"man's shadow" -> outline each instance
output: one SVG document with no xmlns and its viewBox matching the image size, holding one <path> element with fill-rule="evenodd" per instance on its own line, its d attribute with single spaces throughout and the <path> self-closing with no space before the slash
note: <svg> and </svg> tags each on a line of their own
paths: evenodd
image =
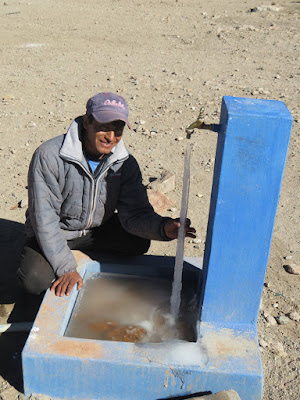
<svg viewBox="0 0 300 400">
<path fill-rule="evenodd" d="M 17 322 L 24 322 L 24 307 L 23 294 L 18 287 L 16 276 L 16 272 L 19 266 L 20 257 L 25 239 L 25 231 L 24 224 L 4 219 L 0 219 L 0 312 L 0 325 Z M 6 331 L 0 335 L 0 352 L 1 356 L 0 363 L 0 375 L 19 391 L 22 391 L 23 384 L 22 379 L 21 353 L 29 333 L 30 332 L 14 332 Z"/>
</svg>

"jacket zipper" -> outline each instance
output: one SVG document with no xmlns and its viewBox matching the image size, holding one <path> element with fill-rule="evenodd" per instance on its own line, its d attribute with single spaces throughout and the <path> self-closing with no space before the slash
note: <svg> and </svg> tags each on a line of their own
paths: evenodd
<svg viewBox="0 0 300 400">
<path fill-rule="evenodd" d="M 87 224 L 84 229 L 81 230 L 81 234 L 85 235 L 85 230 L 86 230 L 91 226 L 96 206 L 97 189 L 98 183 L 100 179 L 111 166 L 120 163 L 128 158 L 128 156 L 127 156 L 123 158 L 122 158 L 107 166 L 107 168 L 100 174 L 99 175 L 96 180 L 94 178 L 89 171 L 86 170 L 81 163 L 71 158 L 67 157 L 64 158 L 66 158 L 80 166 L 87 174 L 91 179 L 92 183 L 92 193 L 90 205 L 90 215 L 89 213 Z"/>
<path fill-rule="evenodd" d="M 97 190 L 98 184 L 100 180 L 100 179 L 108 170 L 112 165 L 115 165 L 121 162 L 127 158 L 127 157 L 109 165 L 105 170 L 101 172 L 95 181 L 93 177 L 91 178 L 94 180 L 92 188 L 92 192 L 91 205 L 90 209 L 91 211 L 89 215 L 87 224 L 84 230 L 86 230 L 91 226 L 96 207 L 96 200 L 98 191 Z"/>
</svg>

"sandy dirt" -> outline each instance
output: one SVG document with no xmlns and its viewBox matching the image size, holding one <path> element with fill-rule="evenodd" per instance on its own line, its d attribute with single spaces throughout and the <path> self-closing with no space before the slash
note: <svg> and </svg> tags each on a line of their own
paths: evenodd
<svg viewBox="0 0 300 400">
<path fill-rule="evenodd" d="M 300 311 L 299 275 L 288 274 L 282 266 L 288 263 L 300 264 L 299 191 L 300 166 L 299 161 L 300 140 L 299 121 L 299 22 L 300 2 L 279 0 L 274 3 L 260 0 L 212 0 L 208 2 L 197 0 L 101 0 L 36 0 L 24 1 L 7 0 L 0 5 L 0 205 L 0 251 L 1 257 L 0 304 L 0 324 L 10 320 L 25 320 L 24 314 L 13 306 L 18 296 L 14 278 L 18 256 L 23 238 L 27 194 L 26 179 L 29 163 L 34 150 L 41 142 L 65 132 L 73 118 L 84 113 L 86 99 L 100 91 L 113 91 L 122 94 L 128 101 L 131 111 L 130 120 L 135 130 L 125 132 L 125 140 L 129 149 L 139 161 L 146 185 L 153 178 L 158 178 L 165 168 L 176 174 L 176 189 L 167 194 L 173 201 L 172 211 L 165 211 L 164 215 L 179 216 L 185 145 L 185 128 L 196 119 L 201 105 L 205 107 L 206 123 L 218 123 L 222 95 L 281 100 L 287 105 L 294 119 L 293 127 L 275 226 L 258 324 L 265 378 L 264 400 L 296 400 L 300 398 L 299 361 L 299 322 L 289 318 L 287 324 L 273 324 L 272 317 Z M 188 256 L 203 256 L 217 138 L 216 134 L 208 131 L 196 131 L 191 138 L 193 145 L 189 214 L 201 240 L 200 244 L 187 241 L 185 252 Z M 3 334 L 0 338 L 0 399 L 21 399 L 20 352 L 27 335 Z M 150 254 L 175 255 L 176 243 L 155 243 L 150 248 Z"/>
</svg>

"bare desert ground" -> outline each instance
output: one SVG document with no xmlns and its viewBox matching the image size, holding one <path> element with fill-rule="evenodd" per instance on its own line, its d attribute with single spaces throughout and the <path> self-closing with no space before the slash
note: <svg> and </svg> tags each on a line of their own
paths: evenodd
<svg viewBox="0 0 300 400">
<path fill-rule="evenodd" d="M 41 142 L 65 132 L 73 118 L 84 113 L 86 99 L 100 91 L 118 92 L 127 99 L 131 110 L 130 120 L 135 130 L 125 132 L 125 143 L 141 164 L 145 185 L 152 178 L 159 177 L 164 168 L 176 174 L 176 188 L 167 194 L 173 201 L 173 205 L 163 214 L 178 217 L 180 207 L 186 127 L 195 120 L 201 106 L 205 106 L 205 121 L 219 123 L 221 99 L 224 95 L 279 100 L 284 102 L 292 114 L 294 122 L 277 214 L 258 324 L 265 378 L 264 400 L 298 400 L 300 396 L 299 357 L 299 320 L 300 306 L 299 275 L 287 273 L 284 264 L 300 264 L 299 191 L 300 170 L 299 89 L 299 20 L 300 2 L 280 0 L 273 2 L 261 0 L 147 0 L 6 0 L 0 4 L 0 250 L 1 257 L 0 302 L 0 324 L 13 319 L 14 305 L 18 296 L 14 278 L 18 254 L 22 245 L 27 195 L 26 182 L 29 163 L 35 149 Z M 207 131 L 196 131 L 191 138 L 193 145 L 189 210 L 188 214 L 197 230 L 201 243 L 187 240 L 185 252 L 188 256 L 203 256 L 217 138 L 215 133 Z M 10 333 L 0 336 L 0 399 L 23 399 L 20 366 L 20 354 L 26 335 Z M 175 255 L 176 243 L 155 243 L 150 248 L 150 254 Z M 286 316 L 292 314 L 280 324 L 270 317 Z M 22 312 L 17 319 L 22 321 Z"/>
</svg>

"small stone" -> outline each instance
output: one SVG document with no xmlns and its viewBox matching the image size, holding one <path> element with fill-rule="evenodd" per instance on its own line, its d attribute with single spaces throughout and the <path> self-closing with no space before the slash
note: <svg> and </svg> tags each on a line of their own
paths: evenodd
<svg viewBox="0 0 300 400">
<path fill-rule="evenodd" d="M 181 141 L 185 138 L 181 137 L 178 137 L 174 139 L 177 141 Z"/>
<path fill-rule="evenodd" d="M 279 306 L 279 304 L 277 302 L 273 304 L 274 309 L 275 308 L 278 308 Z"/>
<path fill-rule="evenodd" d="M 143 125 L 147 123 L 146 122 L 145 120 L 139 120 L 138 123 L 139 125 Z"/>
<path fill-rule="evenodd" d="M 292 320 L 298 322 L 300 321 L 300 315 L 295 311 L 292 312 L 287 314 L 288 317 Z"/>
<path fill-rule="evenodd" d="M 286 256 L 283 258 L 286 260 L 291 260 L 292 258 L 292 256 L 290 255 Z"/>
<path fill-rule="evenodd" d="M 270 282 L 265 282 L 264 285 L 266 287 L 270 287 Z"/>
<path fill-rule="evenodd" d="M 203 197 L 203 194 L 199 193 L 195 195 L 198 197 L 201 198 Z"/>
<path fill-rule="evenodd" d="M 200 245 L 194 245 L 193 247 L 196 249 L 200 249 Z"/>
<path fill-rule="evenodd" d="M 10 150 L 11 154 L 16 154 L 16 150 L 14 149 L 12 149 Z"/>
<path fill-rule="evenodd" d="M 196 238 L 192 240 L 192 243 L 199 244 L 201 243 L 201 239 Z"/>
<path fill-rule="evenodd" d="M 288 265 L 284 265 L 284 269 L 289 273 L 291 274 L 298 275 L 300 274 L 300 265 L 294 264 L 286 264 Z"/>
<path fill-rule="evenodd" d="M 176 212 L 177 210 L 177 208 L 176 207 L 172 207 L 167 210 L 171 212 Z"/>
<path fill-rule="evenodd" d="M 265 348 L 269 346 L 269 345 L 265 340 L 261 339 L 259 341 L 259 346 L 263 348 Z"/>
<path fill-rule="evenodd" d="M 34 122 L 32 121 L 28 123 L 27 126 L 27 127 L 32 128 L 30 127 L 35 127 L 38 125 Z"/>
<path fill-rule="evenodd" d="M 21 208 L 25 208 L 28 207 L 28 199 L 26 198 L 24 199 L 22 199 L 19 204 L 20 209 Z"/>
<path fill-rule="evenodd" d="M 285 357 L 287 355 L 282 344 L 280 342 L 276 342 L 278 343 L 273 344 L 273 349 L 274 353 L 280 356 Z"/>
<path fill-rule="evenodd" d="M 290 321 L 290 319 L 288 317 L 284 316 L 280 316 L 276 318 L 278 324 L 281 325 L 287 325 Z"/>
<path fill-rule="evenodd" d="M 276 326 L 277 324 L 276 320 L 273 316 L 269 315 L 267 315 L 265 319 L 266 319 L 267 323 L 272 326 Z"/>
</svg>

